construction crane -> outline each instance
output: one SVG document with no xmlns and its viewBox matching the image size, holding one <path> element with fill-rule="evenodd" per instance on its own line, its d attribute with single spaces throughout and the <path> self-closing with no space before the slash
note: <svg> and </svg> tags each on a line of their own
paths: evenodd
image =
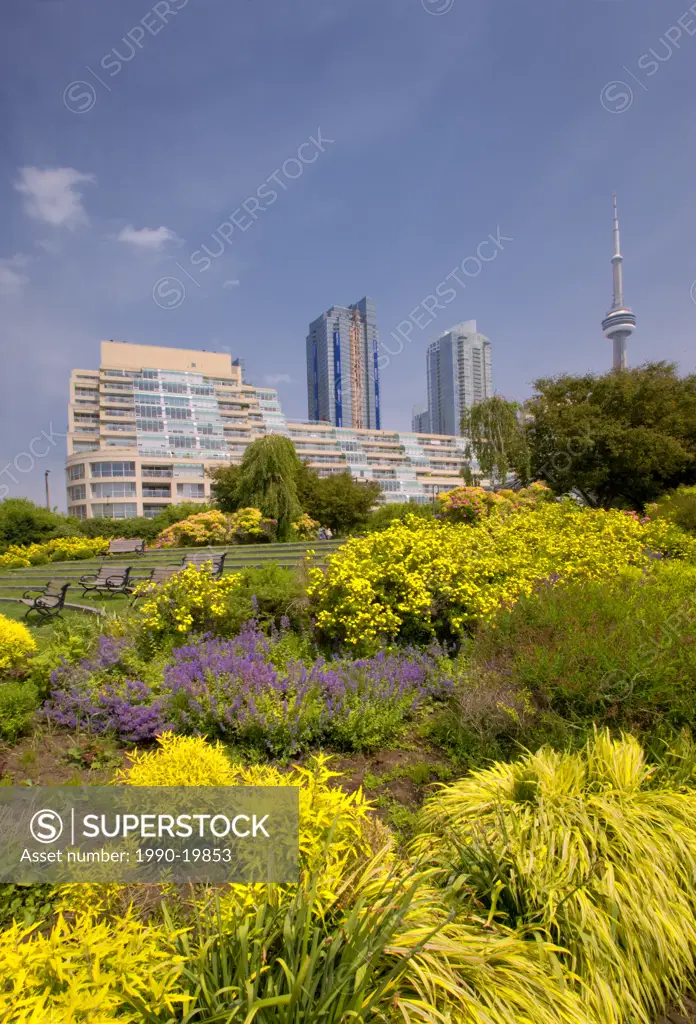
<svg viewBox="0 0 696 1024">
<path fill-rule="evenodd" d="M 364 429 L 364 366 L 363 355 L 364 345 L 363 340 L 364 334 L 362 321 L 358 310 L 353 308 L 350 332 L 351 371 L 352 388 L 353 429 Z"/>
</svg>

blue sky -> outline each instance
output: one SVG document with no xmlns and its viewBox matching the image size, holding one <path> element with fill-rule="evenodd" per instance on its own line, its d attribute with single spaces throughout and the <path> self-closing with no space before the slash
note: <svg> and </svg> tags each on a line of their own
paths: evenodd
<svg viewBox="0 0 696 1024">
<path fill-rule="evenodd" d="M 694 370 L 696 256 L 693 107 L 696 78 L 696 14 L 681 0 L 528 0 L 160 0 L 118 0 L 4 0 L 1 50 L 4 104 L 0 109 L 0 315 L 3 351 L 1 468 L 13 463 L 37 435 L 53 430 L 53 443 L 33 443 L 44 458 L 23 458 L 0 478 L 11 494 L 42 498 L 44 469 L 52 470 L 53 500 L 64 507 L 63 460 L 69 370 L 97 366 L 100 338 L 226 351 L 243 357 L 251 383 L 276 383 L 288 417 L 307 417 L 304 348 L 307 324 L 327 308 L 374 296 L 381 337 L 394 353 L 382 373 L 383 421 L 387 428 L 409 429 L 411 406 L 424 398 L 426 344 L 454 323 L 473 318 L 492 342 L 494 387 L 507 397 L 523 399 L 538 376 L 609 369 L 612 351 L 599 326 L 611 300 L 611 192 L 619 193 L 626 296 L 639 321 L 628 348 L 631 366 L 656 357 L 677 361 L 683 373 Z M 467 277 L 429 325 L 420 303 L 477 249 L 490 257 Z M 234 214 L 221 254 L 204 270 L 203 245 L 215 254 L 222 247 L 212 234 Z M 401 348 L 389 335 L 411 315 L 418 324 Z M 250 218 L 242 205 L 261 190 L 266 199 Z M 496 249 L 480 245 L 491 235 L 507 239 Z"/>
</svg>

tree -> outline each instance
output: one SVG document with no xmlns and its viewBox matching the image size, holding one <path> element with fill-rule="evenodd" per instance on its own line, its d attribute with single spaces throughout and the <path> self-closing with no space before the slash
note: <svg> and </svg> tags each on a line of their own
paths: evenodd
<svg viewBox="0 0 696 1024">
<path fill-rule="evenodd" d="M 520 420 L 520 407 L 518 403 L 507 400 L 501 396 L 493 396 L 466 410 L 462 417 L 462 435 L 468 439 L 467 458 L 474 456 L 479 464 L 481 475 L 490 479 L 493 485 L 504 486 L 511 469 L 516 472 L 522 484 L 526 485 L 530 481 L 529 452 L 524 428 Z"/>
<path fill-rule="evenodd" d="M 303 465 L 298 480 L 298 493 L 303 508 L 313 518 L 337 533 L 345 534 L 365 526 L 371 510 L 379 503 L 382 493 L 378 483 L 371 481 L 358 481 L 347 471 L 320 478 L 308 465 Z"/>
<path fill-rule="evenodd" d="M 217 507 L 223 512 L 232 513 L 238 510 L 239 504 L 236 496 L 240 470 L 240 466 L 234 465 L 217 467 L 210 471 L 211 482 L 211 495 Z"/>
<path fill-rule="evenodd" d="M 76 518 L 68 517 L 40 506 L 25 498 L 7 498 L 0 502 L 0 549 L 4 549 L 9 545 L 25 545 L 49 540 L 53 538 L 78 535 L 79 522 Z"/>
<path fill-rule="evenodd" d="M 287 540 L 291 534 L 291 523 L 302 511 L 298 497 L 297 486 L 301 464 L 291 439 L 278 434 L 270 434 L 251 443 L 246 449 L 239 469 L 235 493 L 238 507 L 253 507 L 259 509 L 265 517 L 275 519 L 277 523 L 277 535 L 280 540 Z"/>
<path fill-rule="evenodd" d="M 575 490 L 593 507 L 641 508 L 669 488 L 696 482 L 696 374 L 679 378 L 675 365 L 657 361 L 632 370 L 614 371 L 600 375 L 546 377 L 535 382 L 536 395 L 526 404 L 530 419 L 527 428 L 533 477 L 545 480 L 558 495 Z"/>
</svg>

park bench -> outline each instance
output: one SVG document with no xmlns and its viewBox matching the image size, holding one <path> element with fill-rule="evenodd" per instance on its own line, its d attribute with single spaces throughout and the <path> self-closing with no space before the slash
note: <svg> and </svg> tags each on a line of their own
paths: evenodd
<svg viewBox="0 0 696 1024">
<path fill-rule="evenodd" d="M 218 553 L 207 551 L 199 551 L 201 552 L 190 553 L 185 555 L 181 564 L 183 568 L 191 565 L 201 566 L 207 562 L 212 562 L 212 567 L 210 571 L 211 576 L 218 578 L 222 575 L 226 552 Z"/>
<path fill-rule="evenodd" d="M 145 541 L 136 537 L 131 539 L 121 539 L 119 540 L 111 539 L 105 556 L 110 556 L 116 554 L 135 554 L 142 555 L 145 551 Z"/>
<path fill-rule="evenodd" d="M 133 593 L 140 584 L 148 584 L 155 586 L 166 582 L 172 575 L 181 570 L 181 565 L 169 565 L 157 566 L 150 570 L 149 575 L 142 577 L 130 577 L 128 587 L 128 591 L 133 594 L 131 604 L 133 604 L 148 591 Z"/>
<path fill-rule="evenodd" d="M 24 592 L 20 602 L 28 607 L 23 618 L 27 619 L 31 612 L 36 612 L 42 621 L 55 617 L 63 610 L 66 594 L 71 583 L 62 580 L 51 580 L 42 588 L 31 588 Z"/>
<path fill-rule="evenodd" d="M 81 577 L 78 584 L 84 588 L 82 596 L 91 591 L 112 594 L 118 593 L 127 594 L 131 567 L 121 568 L 102 566 L 96 574 L 88 574 Z"/>
</svg>

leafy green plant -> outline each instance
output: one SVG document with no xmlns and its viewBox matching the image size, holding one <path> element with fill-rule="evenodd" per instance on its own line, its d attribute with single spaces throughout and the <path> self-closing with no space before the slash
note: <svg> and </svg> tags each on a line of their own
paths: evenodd
<svg viewBox="0 0 696 1024">
<path fill-rule="evenodd" d="M 490 687 L 507 685 L 532 692 L 536 703 L 568 721 L 587 724 L 593 721 L 649 732 L 657 723 L 677 729 L 696 726 L 696 695 L 692 682 L 696 675 L 696 567 L 681 562 L 656 562 L 645 574 L 637 569 L 626 569 L 609 580 L 543 587 L 480 629 L 471 648 L 472 669 Z"/>
<path fill-rule="evenodd" d="M 17 737 L 29 729 L 38 706 L 38 694 L 35 686 L 30 683 L 10 682 L 0 683 L 0 737 L 12 743 L 16 741 Z"/>
<path fill-rule="evenodd" d="M 0 885 L 0 928 L 5 928 L 14 920 L 25 926 L 44 921 L 54 913 L 58 897 L 54 886 L 47 884 L 4 884 Z"/>
</svg>

